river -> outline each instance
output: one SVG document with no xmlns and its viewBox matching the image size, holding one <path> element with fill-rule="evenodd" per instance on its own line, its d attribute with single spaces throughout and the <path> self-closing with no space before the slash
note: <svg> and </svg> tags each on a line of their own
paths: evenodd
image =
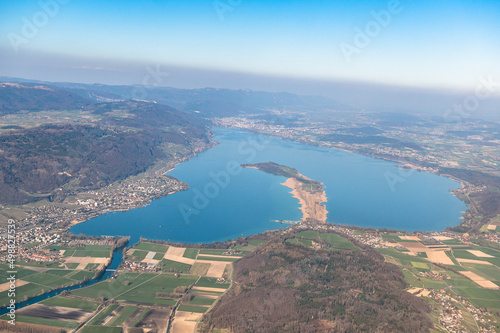
<svg viewBox="0 0 500 333">
<path fill-rule="evenodd" d="M 29 305 L 34 304 L 49 298 L 56 296 L 60 294 L 64 291 L 69 291 L 89 286 L 105 280 L 114 275 L 115 271 L 123 261 L 123 254 L 124 246 L 115 250 L 113 256 L 111 263 L 108 266 L 103 274 L 96 278 L 91 279 L 85 282 L 77 284 L 67 287 L 59 288 L 35 297 L 22 301 L 16 303 L 16 310 L 23 308 Z M 5 307 L 0 309 L 0 316 L 6 313 L 10 310 Z"/>
</svg>

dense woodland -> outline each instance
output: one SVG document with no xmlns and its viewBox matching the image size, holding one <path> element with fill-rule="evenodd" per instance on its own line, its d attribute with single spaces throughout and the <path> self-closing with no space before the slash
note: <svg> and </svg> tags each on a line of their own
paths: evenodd
<svg viewBox="0 0 500 333">
<path fill-rule="evenodd" d="M 201 326 L 203 332 L 209 332 L 214 328 L 225 328 L 235 332 L 428 332 L 432 325 L 427 315 L 430 309 L 426 303 L 405 291 L 406 284 L 403 275 L 396 266 L 386 263 L 381 255 L 370 249 L 359 250 L 329 249 L 316 250 L 297 244 L 286 242 L 286 236 L 278 236 L 251 254 L 236 262 L 233 286 L 206 316 Z"/>
<path fill-rule="evenodd" d="M 487 222 L 491 219 L 500 214 L 500 177 L 476 171 L 453 168 L 439 168 L 439 173 L 443 175 L 448 175 L 467 182 L 476 186 L 487 186 L 486 190 L 471 193 L 468 197 L 461 198 L 466 201 L 472 201 L 473 207 L 479 211 L 482 217 L 482 218 L 479 224 L 472 224 L 472 220 L 467 219 L 458 226 L 448 229 L 459 232 L 463 232 L 478 231 L 482 224 Z"/>
<path fill-rule="evenodd" d="M 70 182 L 72 187 L 69 191 L 84 189 L 95 189 L 144 171 L 160 159 L 167 160 L 174 160 L 166 147 L 173 144 L 184 148 L 186 153 L 192 152 L 195 145 L 208 144 L 210 134 L 206 122 L 198 117 L 174 109 L 167 106 L 147 102 L 129 101 L 109 103 L 89 103 L 81 107 L 97 116 L 101 119 L 89 124 L 70 123 L 66 124 L 50 124 L 27 128 L 16 128 L 0 135 L 0 204 L 22 204 L 42 199 L 57 200 L 64 198 L 68 189 L 59 189 Z M 82 97 L 50 89 L 29 89 L 19 88 L 15 96 L 34 91 L 35 97 L 25 97 L 24 110 L 38 110 L 45 103 L 45 99 L 55 95 L 62 99 L 62 105 L 75 106 L 82 102 Z M 0 89 L 4 103 L 11 90 L 17 90 L 9 86 Z M 9 108 L 2 108 L 1 113 L 9 112 Z M 76 99 L 70 104 L 71 97 Z M 73 111 L 78 114 L 78 110 Z"/>
<path fill-rule="evenodd" d="M 298 173 L 298 171 L 294 168 L 272 162 L 263 162 L 265 163 L 245 164 L 240 165 L 243 167 L 253 167 L 263 171 L 274 175 L 283 176 L 289 178 L 294 178 L 303 183 L 303 187 L 311 192 L 321 191 L 323 187 L 322 183 L 318 181 L 309 179 Z"/>
</svg>

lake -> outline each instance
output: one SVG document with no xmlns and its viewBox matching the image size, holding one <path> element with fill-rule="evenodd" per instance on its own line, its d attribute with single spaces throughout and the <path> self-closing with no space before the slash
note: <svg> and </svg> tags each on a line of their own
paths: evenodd
<svg viewBox="0 0 500 333">
<path fill-rule="evenodd" d="M 226 240 L 286 227 L 272 220 L 300 220 L 302 216 L 297 199 L 293 198 L 289 188 L 280 185 L 286 179 L 258 170 L 239 167 L 240 163 L 274 162 L 296 168 L 301 174 L 324 183 L 327 198 L 328 222 L 366 227 L 402 229 L 407 230 L 439 231 L 458 224 L 467 206 L 448 190 L 460 187 L 459 183 L 437 175 L 398 168 L 396 163 L 338 150 L 305 145 L 278 138 L 262 136 L 239 130 L 215 127 L 215 140 L 221 144 L 178 165 L 168 174 L 189 184 L 190 189 L 155 200 L 145 207 L 122 212 L 107 213 L 71 227 L 70 231 L 75 234 L 131 236 L 131 245 L 138 241 L 139 237 L 189 243 L 202 243 Z"/>
</svg>

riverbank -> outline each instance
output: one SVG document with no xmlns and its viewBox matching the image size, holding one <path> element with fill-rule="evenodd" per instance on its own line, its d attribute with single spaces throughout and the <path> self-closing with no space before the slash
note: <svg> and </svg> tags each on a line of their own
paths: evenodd
<svg viewBox="0 0 500 333">
<path fill-rule="evenodd" d="M 300 204 L 300 209 L 303 215 L 302 219 L 303 221 L 310 220 L 314 220 L 325 223 L 327 219 L 328 212 L 324 203 L 327 201 L 326 195 L 324 190 L 314 192 L 306 191 L 303 186 L 303 183 L 296 178 L 288 178 L 285 182 L 281 184 L 292 189 L 291 193 L 294 197 L 298 199 Z M 299 174 L 302 178 L 309 179 L 304 176 Z"/>
</svg>

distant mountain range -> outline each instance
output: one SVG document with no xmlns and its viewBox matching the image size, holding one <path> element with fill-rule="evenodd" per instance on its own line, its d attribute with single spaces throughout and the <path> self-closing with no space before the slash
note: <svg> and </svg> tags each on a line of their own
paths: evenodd
<svg viewBox="0 0 500 333">
<path fill-rule="evenodd" d="M 117 180 L 145 171 L 160 159 L 173 160 L 209 146 L 210 134 L 208 118 L 234 116 L 250 113 L 268 117 L 270 111 L 304 111 L 340 109 L 347 110 L 351 108 L 320 96 L 303 96 L 287 93 L 276 93 L 208 88 L 202 89 L 183 89 L 143 86 L 112 86 L 97 84 L 52 83 L 28 80 L 0 78 L 0 116 L 12 115 L 0 121 L 0 204 L 22 204 L 42 199 L 61 200 L 66 196 L 68 184 L 74 190 L 99 188 Z M 174 154 L 166 149 L 169 144 L 184 148 Z"/>
<path fill-rule="evenodd" d="M 91 99 L 83 97 L 69 91 L 34 83 L 30 83 L 0 82 L 0 115 L 15 113 L 22 111 L 60 110 L 76 109 L 80 109 L 94 103 Z"/>
<path fill-rule="evenodd" d="M 207 121 L 198 116 L 156 103 L 130 100 L 102 103 L 61 88 L 35 83 L 0 83 L 0 112 L 2 125 L 0 129 L 0 204 L 22 204 L 42 199 L 62 200 L 68 192 L 102 187 L 110 183 L 144 171 L 160 159 L 174 161 L 209 146 L 211 133 Z"/>
<path fill-rule="evenodd" d="M 232 116 L 244 113 L 266 113 L 266 110 L 280 110 L 305 111 L 331 109 L 352 110 L 352 107 L 321 96 L 304 96 L 283 92 L 276 93 L 247 90 L 236 90 L 209 88 L 197 89 L 181 89 L 165 87 L 143 86 L 119 86 L 96 84 L 64 83 L 53 83 L 10 78 L 11 82 L 19 82 L 26 86 L 42 86 L 59 91 L 62 99 L 64 94 L 81 97 L 80 104 L 86 101 L 101 102 L 115 102 L 133 99 L 147 101 L 170 106 L 179 110 L 199 114 L 206 118 Z M 4 98 L 0 88 L 0 104 Z M 0 82 L 9 79 L 0 77 Z M 41 104 L 45 102 L 40 99 Z"/>
</svg>

